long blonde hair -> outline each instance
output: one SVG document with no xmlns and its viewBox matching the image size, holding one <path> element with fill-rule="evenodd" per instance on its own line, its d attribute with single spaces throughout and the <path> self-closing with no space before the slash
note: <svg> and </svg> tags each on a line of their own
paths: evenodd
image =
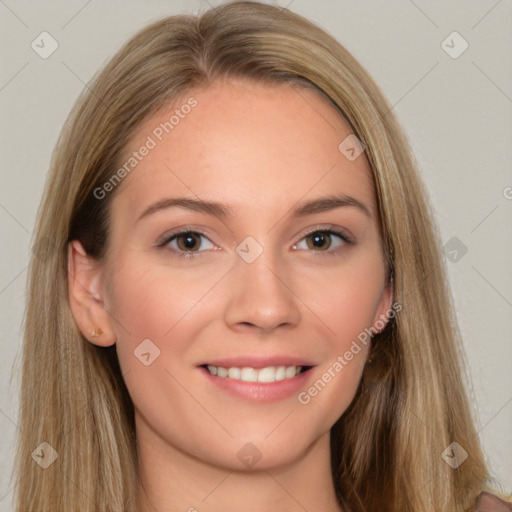
<svg viewBox="0 0 512 512">
<path fill-rule="evenodd" d="M 424 186 L 418 177 L 408 144 L 385 98 L 360 64 L 332 37 L 307 20 L 283 8 L 251 2 L 236 2 L 215 7 L 198 17 L 186 15 L 168 17 L 150 25 L 131 39 L 90 83 L 73 108 L 55 148 L 35 231 L 34 249 L 30 263 L 25 317 L 20 410 L 20 435 L 17 445 L 17 511 L 55 512 L 134 512 L 138 483 L 133 404 L 126 390 L 114 347 L 103 348 L 89 343 L 80 333 L 69 306 L 67 247 L 69 240 L 79 239 L 89 254 L 103 259 L 109 238 L 108 208 L 115 191 L 98 201 L 93 191 L 109 180 L 120 164 L 120 154 L 137 127 L 154 112 L 192 90 L 222 77 L 236 76 L 273 83 L 287 82 L 317 89 L 342 115 L 366 148 L 379 207 L 383 249 L 394 286 L 394 298 L 403 308 L 372 341 L 372 364 L 366 367 L 356 399 L 331 430 L 332 475 L 340 504 L 346 511 L 471 511 L 476 493 L 491 486 L 468 401 L 460 337 L 453 311 L 438 234 Z M 468 453 L 468 459 L 454 469 L 442 459 L 442 452 L 455 441 Z M 55 462 L 43 469 L 31 455 L 45 441 L 59 454 Z"/>
</svg>

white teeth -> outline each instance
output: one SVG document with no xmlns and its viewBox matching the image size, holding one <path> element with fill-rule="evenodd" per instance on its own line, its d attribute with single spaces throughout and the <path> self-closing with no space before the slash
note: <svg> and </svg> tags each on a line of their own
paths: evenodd
<svg viewBox="0 0 512 512">
<path fill-rule="evenodd" d="M 279 366 L 276 371 L 275 378 L 276 382 L 277 381 L 283 380 L 286 376 L 286 367 L 284 366 Z"/>
<path fill-rule="evenodd" d="M 293 366 L 289 367 L 287 367 L 285 371 L 285 378 L 291 378 L 295 376 L 296 374 L 296 368 Z"/>
<path fill-rule="evenodd" d="M 274 382 L 276 379 L 276 369 L 272 367 L 268 367 L 261 369 L 258 373 L 258 381 L 261 382 Z"/>
<path fill-rule="evenodd" d="M 241 372 L 239 368 L 236 367 L 232 367 L 228 369 L 228 377 L 232 379 L 240 379 Z"/>
<path fill-rule="evenodd" d="M 240 376 L 240 380 L 248 382 L 257 382 L 258 378 L 258 372 L 256 369 L 248 367 L 244 367 L 241 371 Z"/>
<path fill-rule="evenodd" d="M 227 378 L 239 380 L 246 382 L 261 382 L 265 383 L 279 381 L 292 378 L 299 374 L 301 371 L 302 367 L 298 366 L 279 366 L 277 367 L 271 366 L 259 369 L 248 367 L 241 368 L 237 367 L 223 368 L 225 367 L 216 367 L 211 365 L 207 365 L 207 369 L 212 375 L 223 378 Z"/>
</svg>

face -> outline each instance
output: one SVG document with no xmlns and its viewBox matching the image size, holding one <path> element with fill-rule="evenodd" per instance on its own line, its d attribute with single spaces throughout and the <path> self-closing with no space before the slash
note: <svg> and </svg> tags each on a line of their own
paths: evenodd
<svg viewBox="0 0 512 512">
<path fill-rule="evenodd" d="M 115 340 L 121 368 L 136 410 L 137 437 L 169 453 L 177 451 L 225 468 L 249 467 L 247 455 L 260 458 L 259 469 L 292 462 L 321 440 L 326 440 L 330 429 L 351 403 L 361 378 L 370 345 L 358 342 L 358 335 L 374 325 L 391 306 L 391 290 L 387 287 L 370 171 L 364 152 L 358 158 L 338 147 L 352 132 L 337 111 L 314 91 L 283 85 L 266 85 L 237 80 L 214 83 L 149 119 L 130 140 L 122 159 L 124 163 L 138 151 L 137 164 L 124 179 L 112 200 L 110 251 L 98 271 L 97 288 L 107 314 L 101 328 Z M 179 119 L 167 133 L 163 127 L 177 109 Z"/>
</svg>

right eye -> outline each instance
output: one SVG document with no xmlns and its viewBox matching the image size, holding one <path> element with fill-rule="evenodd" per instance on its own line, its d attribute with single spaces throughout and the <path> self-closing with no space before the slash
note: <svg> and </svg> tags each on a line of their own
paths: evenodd
<svg viewBox="0 0 512 512">
<path fill-rule="evenodd" d="M 200 251 L 201 243 L 202 239 L 207 240 L 211 247 L 206 247 L 206 249 L 211 249 L 214 247 L 212 242 L 202 233 L 187 229 L 169 234 L 158 246 L 164 248 L 170 246 L 172 252 L 176 253 L 177 256 L 187 258 L 196 257 L 200 256 L 203 251 Z"/>
</svg>

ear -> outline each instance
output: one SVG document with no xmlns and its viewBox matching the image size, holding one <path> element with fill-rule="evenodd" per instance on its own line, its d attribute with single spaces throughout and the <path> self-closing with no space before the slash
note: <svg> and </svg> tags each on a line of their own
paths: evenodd
<svg viewBox="0 0 512 512">
<path fill-rule="evenodd" d="M 393 303 L 393 294 L 394 290 L 393 286 L 393 282 L 390 278 L 386 283 L 381 295 L 375 316 L 374 318 L 373 327 L 374 332 L 378 333 L 382 331 L 388 323 L 389 319 L 395 315 L 395 311 L 392 307 Z"/>
<path fill-rule="evenodd" d="M 104 306 L 104 298 L 102 293 L 103 275 L 103 267 L 97 260 L 87 255 L 79 241 L 73 240 L 68 245 L 68 292 L 70 305 L 76 324 L 86 339 L 97 345 L 106 347 L 115 344 L 116 340 L 110 317 Z"/>
</svg>

